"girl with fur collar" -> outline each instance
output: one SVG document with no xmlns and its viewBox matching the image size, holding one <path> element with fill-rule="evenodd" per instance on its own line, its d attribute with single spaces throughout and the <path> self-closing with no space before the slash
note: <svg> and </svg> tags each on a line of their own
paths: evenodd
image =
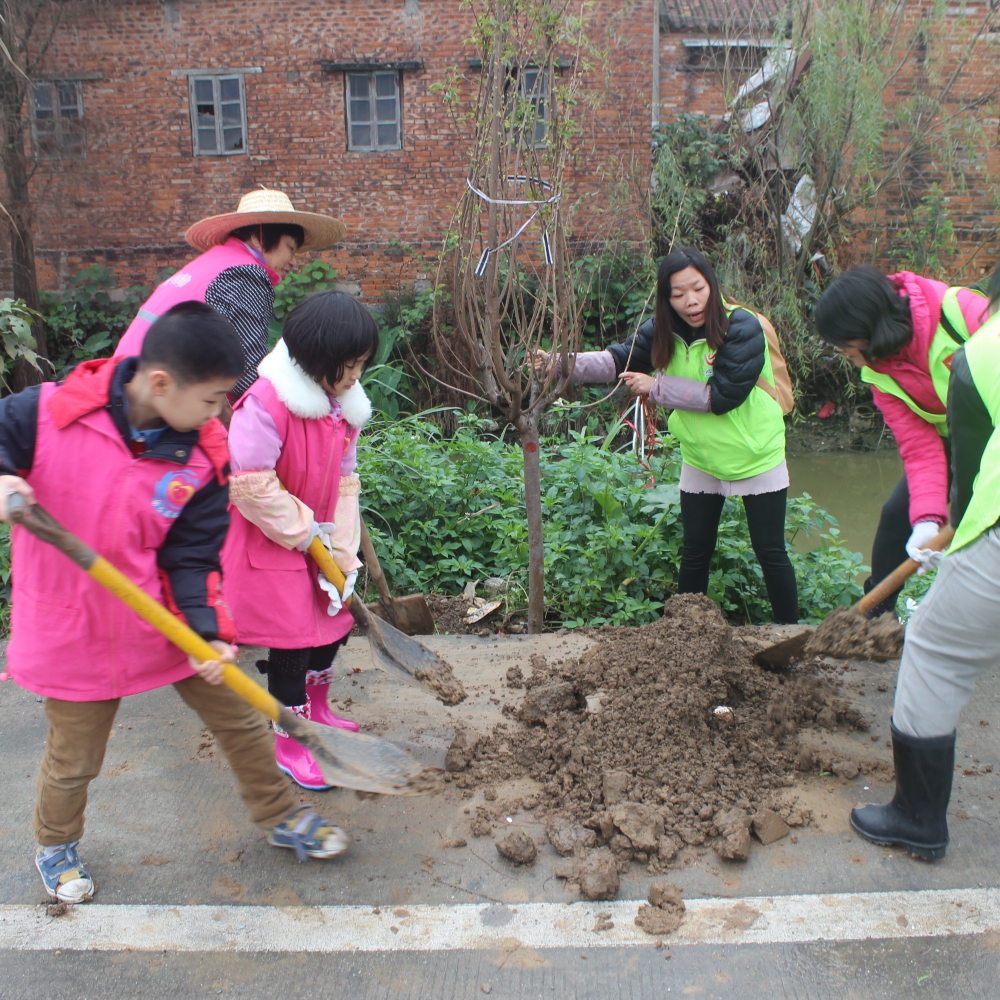
<svg viewBox="0 0 1000 1000">
<path fill-rule="evenodd" d="M 353 618 L 343 603 L 353 590 L 359 568 L 360 520 L 360 481 L 355 471 L 358 433 L 371 416 L 371 405 L 358 379 L 378 345 L 378 330 L 368 310 L 348 294 L 331 291 L 314 294 L 298 305 L 285 322 L 284 337 L 258 366 L 259 377 L 235 405 L 230 430 L 232 524 L 222 556 L 226 593 L 236 624 L 238 642 L 269 647 L 268 659 L 257 666 L 268 677 L 269 692 L 298 715 L 321 723 L 357 730 L 357 723 L 336 716 L 327 704 L 334 656 L 353 626 Z M 328 788 L 310 751 L 276 727 L 277 765 L 304 788 Z M 345 575 L 347 582 L 343 599 L 306 553 L 311 540 L 319 536 Z"/>
</svg>

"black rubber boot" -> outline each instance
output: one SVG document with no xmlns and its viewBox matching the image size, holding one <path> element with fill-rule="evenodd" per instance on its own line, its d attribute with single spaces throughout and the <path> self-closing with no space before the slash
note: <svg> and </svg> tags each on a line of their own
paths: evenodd
<svg viewBox="0 0 1000 1000">
<path fill-rule="evenodd" d="M 881 845 L 897 845 L 906 847 L 912 855 L 927 860 L 936 860 L 944 857 L 949 840 L 946 815 L 951 791 L 955 761 L 955 733 L 942 737 L 920 738 L 904 735 L 891 725 L 896 784 L 895 796 L 888 805 L 869 805 L 850 813 L 851 826 L 866 839 Z"/>
</svg>

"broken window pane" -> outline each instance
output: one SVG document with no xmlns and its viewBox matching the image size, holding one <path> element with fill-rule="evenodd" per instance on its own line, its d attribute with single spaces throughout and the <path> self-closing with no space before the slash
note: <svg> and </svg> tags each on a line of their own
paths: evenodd
<svg viewBox="0 0 1000 1000">
<path fill-rule="evenodd" d="M 76 81 L 53 81 L 34 85 L 31 92 L 33 150 L 36 159 L 42 160 L 78 157 L 84 155 L 85 151 L 82 123 L 82 103 L 81 84 Z"/>
<path fill-rule="evenodd" d="M 192 110 L 195 129 L 195 155 L 220 155 L 243 152 L 246 148 L 245 125 L 245 104 L 241 76 L 227 76 L 191 78 Z"/>
<path fill-rule="evenodd" d="M 57 84 L 61 117 L 66 118 L 76 118 L 80 117 L 79 112 L 78 91 L 76 82 L 61 82 Z"/>
</svg>

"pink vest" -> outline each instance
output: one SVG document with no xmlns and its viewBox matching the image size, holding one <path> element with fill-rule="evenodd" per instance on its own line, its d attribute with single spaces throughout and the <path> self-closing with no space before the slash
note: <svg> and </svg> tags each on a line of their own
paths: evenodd
<svg viewBox="0 0 1000 1000">
<path fill-rule="evenodd" d="M 249 265 L 262 266 L 242 241 L 231 236 L 225 243 L 214 247 L 197 257 L 159 285 L 143 305 L 116 348 L 115 358 L 139 355 L 145 333 L 154 321 L 179 302 L 195 300 L 204 302 L 207 289 L 222 271 L 234 266 Z M 272 284 L 277 287 L 281 279 L 277 272 L 265 267 Z"/>
<path fill-rule="evenodd" d="M 317 583 L 318 569 L 313 560 L 300 551 L 287 549 L 269 539 L 235 509 L 231 507 L 232 523 L 222 555 L 226 594 L 236 624 L 237 642 L 282 649 L 298 649 L 322 646 L 343 638 L 353 628 L 353 617 L 345 608 L 333 618 L 327 614 L 328 598 Z M 283 443 L 281 454 L 275 468 L 280 482 L 313 511 L 317 521 L 333 521 L 338 496 L 347 422 L 337 415 L 311 420 L 293 415 L 279 399 L 271 382 L 261 375 L 234 406 L 237 410 L 249 395 L 255 395 L 270 413 Z"/>
<path fill-rule="evenodd" d="M 192 676 L 187 656 L 54 548 L 15 525 L 12 529 L 12 637 L 6 652 L 11 675 L 19 685 L 39 695 L 71 701 L 99 701 L 133 695 Z M 150 458 L 134 459 L 105 408 L 94 409 L 59 429 L 49 405 L 60 388 L 53 382 L 41 385 L 34 461 L 28 478 L 40 502 L 53 516 L 158 601 L 166 603 L 157 566 L 157 552 L 186 502 L 216 474 L 208 455 L 199 447 L 193 448 L 186 466 Z"/>
</svg>

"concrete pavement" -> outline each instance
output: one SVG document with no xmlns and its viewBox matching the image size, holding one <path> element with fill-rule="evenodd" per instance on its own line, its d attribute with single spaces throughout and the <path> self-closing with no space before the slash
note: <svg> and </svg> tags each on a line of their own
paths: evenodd
<svg viewBox="0 0 1000 1000">
<path fill-rule="evenodd" d="M 223 759 L 197 719 L 169 688 L 124 702 L 101 777 L 93 786 L 82 853 L 100 885 L 91 914 L 46 917 L 29 826 L 35 778 L 45 736 L 43 705 L 10 684 L 0 687 L 0 776 L 5 792 L 0 831 L 0 997 L 238 996 L 455 997 L 607 996 L 794 997 L 993 996 L 1000 950 L 1000 917 L 995 894 L 1000 804 L 995 800 L 1000 762 L 1000 684 L 992 674 L 984 679 L 959 728 L 960 765 L 951 807 L 952 845 L 944 862 L 929 865 L 859 840 L 846 825 L 851 804 L 887 798 L 890 790 L 865 778 L 804 777 L 791 792 L 814 811 L 814 824 L 766 848 L 758 845 L 743 866 L 684 851 L 671 875 L 690 902 L 687 923 L 659 949 L 630 923 L 650 879 L 639 864 L 624 879 L 616 904 L 582 904 L 552 875 L 557 855 L 546 846 L 530 871 L 515 869 L 496 854 L 490 837 L 475 839 L 467 827 L 480 793 L 466 800 L 452 784 L 434 799 L 362 798 L 340 791 L 302 795 L 350 830 L 355 842 L 343 860 L 299 865 L 291 854 L 270 848 L 246 818 Z M 501 685 L 509 665 L 529 671 L 529 654 L 577 655 L 587 643 L 581 636 L 504 637 L 435 637 L 429 641 L 451 661 L 470 693 L 469 702 L 449 710 L 421 691 L 401 686 L 371 668 L 363 640 L 352 640 L 334 693 L 363 727 L 397 741 L 427 763 L 440 765 L 457 721 L 481 729 L 501 718 L 502 702 L 520 696 Z M 858 664 L 844 679 L 874 724 L 872 733 L 815 737 L 849 742 L 853 754 L 885 757 L 895 664 Z M 610 912 L 614 929 L 594 931 L 597 914 Z M 510 817 L 532 833 L 542 831 L 526 813 Z M 257 651 L 247 649 L 243 665 L 253 676 Z M 442 847 L 452 837 L 467 837 L 467 848 Z"/>
</svg>

